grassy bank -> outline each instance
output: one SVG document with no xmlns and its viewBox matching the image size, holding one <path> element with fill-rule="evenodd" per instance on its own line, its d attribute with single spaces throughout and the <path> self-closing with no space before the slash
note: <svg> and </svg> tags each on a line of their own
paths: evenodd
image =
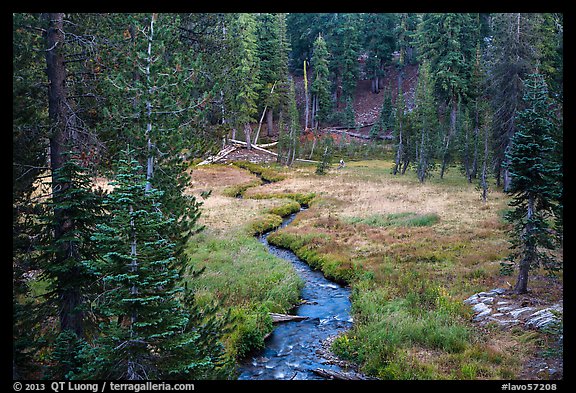
<svg viewBox="0 0 576 393">
<path fill-rule="evenodd" d="M 434 177 L 424 184 L 420 184 L 414 175 L 394 176 L 390 174 L 391 161 L 348 162 L 345 169 L 332 171 L 326 176 L 316 176 L 311 167 L 303 166 L 295 170 L 296 175 L 276 186 L 270 185 L 265 192 L 273 194 L 279 191 L 297 193 L 312 189 L 318 194 L 313 207 L 300 214 L 292 224 L 268 237 L 271 243 L 291 249 L 301 258 L 333 279 L 350 284 L 353 290 L 351 299 L 355 324 L 352 330 L 334 341 L 333 350 L 339 355 L 360 365 L 362 371 L 382 379 L 508 379 L 518 375 L 525 360 L 534 349 L 537 341 L 525 340 L 525 331 L 507 332 L 481 330 L 471 322 L 471 310 L 461 302 L 473 293 L 497 287 L 507 287 L 513 278 L 499 275 L 499 263 L 509 253 L 508 228 L 500 213 L 507 208 L 507 197 L 492 185 L 488 203 L 482 203 L 475 185 L 469 184 L 454 167 L 441 179 Z M 546 291 L 546 282 L 533 283 L 535 291 Z"/>
<path fill-rule="evenodd" d="M 317 176 L 312 165 L 300 165 L 281 173 L 282 181 L 245 187 L 242 199 L 226 196 L 224 190 L 245 185 L 258 179 L 254 174 L 233 166 L 205 168 L 195 174 L 199 184 L 209 177 L 215 191 L 206 202 L 202 219 L 209 229 L 197 242 L 197 247 L 191 254 L 198 264 L 206 265 L 205 277 L 198 278 L 199 296 L 207 301 L 219 300 L 239 314 L 241 323 L 230 337 L 231 351 L 239 355 L 262 344 L 259 340 L 270 326 L 265 311 L 284 310 L 297 299 L 298 286 L 290 269 L 262 254 L 251 235 L 278 226 L 281 216 L 294 211 L 304 204 L 311 207 L 298 215 L 291 225 L 270 235 L 268 239 L 271 243 L 291 249 L 302 259 L 332 279 L 350 285 L 354 327 L 334 341 L 333 349 L 339 356 L 356 362 L 364 372 L 382 379 L 511 379 L 518 376 L 525 361 L 536 349 L 541 339 L 538 335 L 529 335 L 522 329 L 504 332 L 497 328 L 480 328 L 471 322 L 471 310 L 461 302 L 473 293 L 498 287 L 508 288 L 514 277 L 499 275 L 500 262 L 509 254 L 508 227 L 501 217 L 509 199 L 492 184 L 488 203 L 483 203 L 475 184 L 468 184 L 456 168 L 450 168 L 443 179 L 434 176 L 424 184 L 419 183 L 415 175 L 393 176 L 390 172 L 392 161 L 350 161 L 342 170 L 332 170 L 325 176 Z M 534 295 L 550 292 L 547 280 L 536 280 L 531 283 Z M 252 270 L 242 266 L 254 263 L 255 255 L 259 261 Z"/>
<path fill-rule="evenodd" d="M 187 285 L 195 291 L 195 296 L 200 306 L 217 304 L 222 313 L 231 312 L 230 332 L 226 336 L 225 345 L 230 356 L 239 359 L 264 346 L 264 339 L 273 329 L 270 312 L 286 313 L 299 302 L 300 290 L 303 284 L 290 263 L 271 255 L 255 236 L 278 227 L 283 217 L 300 210 L 300 205 L 293 196 L 276 195 L 268 198 L 239 198 L 247 189 L 259 187 L 263 183 L 257 176 L 266 176 L 267 181 L 281 181 L 285 177 L 273 169 L 254 165 L 242 164 L 238 166 L 224 165 L 208 165 L 194 170 L 192 187 L 188 191 L 194 195 L 211 190 L 211 196 L 205 200 L 200 224 L 205 225 L 206 229 L 191 240 L 187 250 L 191 263 L 185 278 Z M 191 272 L 202 269 L 203 273 L 196 277 Z M 248 165 L 251 171 L 240 168 Z"/>
</svg>

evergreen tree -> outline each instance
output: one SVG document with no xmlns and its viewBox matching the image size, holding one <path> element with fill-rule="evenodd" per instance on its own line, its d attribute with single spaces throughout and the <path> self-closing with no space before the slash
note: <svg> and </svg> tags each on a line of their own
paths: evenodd
<svg viewBox="0 0 576 393">
<path fill-rule="evenodd" d="M 402 85 L 398 85 L 398 93 L 396 97 L 395 108 L 395 133 L 397 140 L 395 158 L 395 164 L 393 170 L 393 174 L 395 175 L 399 172 L 401 164 L 405 154 L 405 142 L 404 133 L 406 126 L 406 118 L 405 109 L 406 107 L 404 95 L 402 91 Z"/>
<path fill-rule="evenodd" d="M 527 292 L 529 271 L 541 264 L 548 270 L 553 271 L 560 269 L 559 264 L 546 251 L 554 248 L 553 236 L 549 233 L 549 218 L 554 214 L 555 206 L 562 193 L 562 182 L 558 183 L 559 164 L 553 157 L 555 145 L 553 138 L 554 130 L 553 112 L 551 107 L 546 84 L 541 74 L 531 74 L 525 82 L 526 90 L 524 97 L 526 108 L 518 114 L 517 130 L 511 141 L 511 147 L 507 155 L 511 180 L 509 193 L 514 197 L 510 204 L 513 209 L 506 217 L 514 226 L 512 243 L 515 250 L 510 259 L 519 259 L 519 271 L 515 292 L 520 294 Z"/>
<path fill-rule="evenodd" d="M 393 128 L 394 124 L 394 110 L 392 102 L 392 96 L 391 92 L 389 88 L 384 88 L 383 96 L 383 100 L 378 120 L 373 126 L 370 131 L 370 135 L 373 139 L 377 138 L 380 132 L 385 132 Z"/>
<path fill-rule="evenodd" d="M 537 56 L 535 48 L 537 37 L 535 33 L 535 27 L 540 16 L 539 14 L 505 13 L 491 14 L 491 28 L 493 37 L 488 48 L 489 60 L 488 70 L 490 77 L 490 92 L 493 117 L 492 121 L 493 131 L 493 154 L 495 162 L 495 173 L 498 187 L 502 183 L 506 192 L 511 184 L 506 163 L 506 152 L 509 148 L 511 139 L 516 131 L 516 115 L 521 111 L 524 104 L 522 100 L 524 89 L 522 80 L 533 70 Z"/>
<path fill-rule="evenodd" d="M 327 49 L 326 43 L 322 35 L 318 35 L 314 42 L 313 53 L 311 60 L 313 75 L 313 81 L 311 86 L 312 102 L 312 112 L 313 128 L 318 128 L 320 122 L 325 122 L 332 110 L 330 95 L 329 66 L 329 53 Z"/>
<path fill-rule="evenodd" d="M 236 88 L 231 109 L 233 116 L 235 127 L 243 129 L 248 149 L 251 148 L 252 129 L 250 124 L 256 121 L 255 117 L 257 110 L 257 90 L 259 86 L 258 74 L 259 66 L 257 57 L 256 34 L 256 23 L 254 14 L 241 13 L 231 26 L 232 31 L 231 33 L 235 40 L 234 45 L 234 57 L 233 80 Z"/>
<path fill-rule="evenodd" d="M 128 150 L 120 161 L 115 181 L 110 184 L 115 188 L 105 202 L 108 213 L 108 220 L 100 225 L 91 238 L 99 249 L 101 257 L 93 259 L 92 266 L 101 278 L 105 289 L 96 300 L 96 308 L 102 320 L 100 327 L 101 332 L 93 347 L 84 352 L 85 364 L 79 377 L 90 376 L 94 378 L 140 380 L 144 379 L 195 378 L 213 374 L 215 369 L 223 365 L 223 347 L 218 343 L 207 352 L 198 350 L 204 347 L 201 341 L 207 339 L 200 329 L 192 328 L 202 322 L 202 315 L 183 310 L 183 289 L 179 284 L 179 275 L 175 267 L 179 264 L 175 243 L 165 236 L 174 221 L 162 213 L 160 201 L 162 192 L 154 188 L 146 189 L 147 181 L 143 169 L 133 157 L 135 152 Z"/>
<path fill-rule="evenodd" d="M 323 149 L 323 154 L 322 152 L 321 158 L 317 165 L 315 173 L 318 175 L 325 175 L 331 166 L 334 150 L 334 142 L 332 137 L 329 135 L 324 137 L 321 144 L 320 149 Z"/>
<path fill-rule="evenodd" d="M 362 20 L 363 36 L 364 40 L 363 47 L 367 56 L 366 63 L 366 72 L 368 77 L 372 80 L 371 89 L 371 93 L 378 93 L 382 84 L 380 80 L 383 75 L 383 66 L 391 59 L 391 55 L 395 48 L 394 27 L 396 23 L 396 15 L 388 13 L 369 13 L 364 16 Z"/>
<path fill-rule="evenodd" d="M 474 26 L 472 14 L 459 13 L 447 13 L 437 14 L 433 13 L 424 15 L 418 29 L 417 37 L 419 56 L 430 61 L 431 74 L 435 75 L 435 92 L 439 101 L 444 103 L 450 112 L 450 125 L 445 134 L 443 157 L 440 175 L 441 179 L 451 159 L 453 149 L 451 145 L 456 133 L 458 106 L 467 99 L 472 60 L 474 56 L 475 43 L 470 29 Z"/>
<path fill-rule="evenodd" d="M 435 135 L 438 129 L 437 120 L 436 105 L 433 94 L 433 83 L 428 63 L 425 62 L 419 66 L 419 75 L 415 101 L 415 107 L 413 113 L 415 120 L 415 127 L 418 135 L 414 135 L 418 140 L 417 149 L 418 155 L 416 172 L 419 180 L 422 184 L 431 175 L 430 172 L 434 168 L 435 146 L 436 139 Z"/>
<path fill-rule="evenodd" d="M 358 58 L 358 54 L 360 49 L 359 34 L 360 33 L 358 14 L 345 14 L 335 20 L 335 26 L 333 39 L 330 46 L 333 59 L 332 63 L 336 77 L 336 104 L 338 108 L 347 106 L 347 100 L 353 97 L 359 75 Z"/>
<path fill-rule="evenodd" d="M 104 83 L 108 96 L 108 101 L 104 111 L 110 119 L 108 126 L 114 129 L 108 136 L 114 139 L 114 143 L 110 143 L 111 154 L 117 155 L 123 144 L 130 143 L 137 153 L 136 157 L 142 164 L 146 163 L 148 188 L 154 187 L 163 190 L 162 201 L 164 213 L 175 220 L 167 235 L 177 243 L 180 251 L 195 229 L 199 205 L 193 197 L 184 195 L 183 191 L 190 179 L 183 157 L 183 152 L 192 150 L 198 155 L 208 148 L 207 141 L 213 138 L 200 132 L 203 115 L 203 106 L 213 92 L 198 93 L 194 83 L 203 67 L 185 45 L 193 36 L 205 45 L 211 45 L 205 35 L 199 38 L 193 33 L 194 25 L 192 20 L 183 20 L 179 14 L 113 14 L 108 22 L 112 37 L 101 51 L 106 63 L 113 66 Z M 182 30 L 190 35 L 179 37 L 178 32 Z M 210 21 L 209 25 L 218 24 Z"/>
<path fill-rule="evenodd" d="M 412 13 L 400 13 L 397 17 L 398 21 L 394 30 L 394 38 L 396 42 L 396 46 L 399 52 L 399 60 L 400 64 L 412 64 L 416 61 L 415 46 L 415 37 L 419 20 L 418 14 Z"/>
<path fill-rule="evenodd" d="M 289 44 L 286 31 L 286 18 L 285 14 L 278 14 L 262 13 L 257 16 L 257 55 L 259 63 L 259 88 L 259 101 L 262 107 L 266 108 L 267 130 L 267 135 L 270 136 L 273 128 L 273 111 L 280 111 L 287 105 L 287 101 L 289 85 L 287 84 L 288 68 L 288 60 Z"/>
<path fill-rule="evenodd" d="M 288 125 L 280 124 L 281 128 L 278 147 L 278 162 L 288 166 L 291 166 L 297 154 L 299 146 L 300 130 L 299 114 L 296 103 L 294 83 L 292 78 L 290 78 L 289 105 L 289 119 Z"/>
<path fill-rule="evenodd" d="M 76 357 L 77 352 L 69 351 L 71 347 L 82 346 L 84 340 L 96 331 L 94 317 L 90 310 L 90 302 L 98 292 L 97 277 L 88 262 L 96 257 L 98 251 L 90 238 L 96 226 L 103 216 L 102 205 L 102 193 L 92 191 L 92 181 L 85 168 L 79 165 L 78 157 L 65 159 L 62 167 L 55 171 L 53 176 L 56 183 L 66 185 L 47 202 L 51 213 L 45 219 L 46 227 L 42 234 L 43 238 L 38 248 L 41 254 L 39 265 L 41 272 L 40 279 L 46 280 L 49 284 L 40 312 L 45 318 L 55 311 L 54 308 L 65 308 L 67 313 L 59 312 L 60 330 L 54 342 L 53 364 L 49 371 L 49 376 L 53 378 L 67 378 L 80 367 L 80 360 Z M 66 217 L 65 225 L 60 225 L 56 217 Z M 53 236 L 56 227 L 64 230 L 59 236 Z"/>
</svg>

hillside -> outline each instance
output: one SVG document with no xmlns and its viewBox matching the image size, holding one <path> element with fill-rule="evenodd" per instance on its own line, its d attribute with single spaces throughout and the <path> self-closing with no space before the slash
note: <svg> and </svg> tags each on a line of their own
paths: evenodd
<svg viewBox="0 0 576 393">
<path fill-rule="evenodd" d="M 384 96 L 381 89 L 379 94 L 374 94 L 370 91 L 371 79 L 364 79 L 357 82 L 356 90 L 354 96 L 354 108 L 356 123 L 359 128 L 354 131 L 364 135 L 369 135 L 371 125 L 378 120 Z M 407 65 L 404 70 L 404 77 L 402 87 L 407 104 L 407 108 L 411 109 L 413 105 L 413 99 L 418 79 L 418 65 Z M 388 66 L 385 71 L 383 86 L 389 86 L 392 91 L 392 100 L 395 102 L 398 89 L 398 69 L 394 66 Z M 304 110 L 303 109 L 305 100 L 304 95 L 304 78 L 301 76 L 293 76 L 295 85 L 296 97 L 297 104 L 303 117 Z M 309 84 L 311 82 L 309 76 Z"/>
</svg>

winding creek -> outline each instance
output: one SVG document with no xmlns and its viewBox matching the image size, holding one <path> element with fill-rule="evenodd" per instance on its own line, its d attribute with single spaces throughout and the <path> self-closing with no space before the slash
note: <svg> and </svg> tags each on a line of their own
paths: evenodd
<svg viewBox="0 0 576 393">
<path fill-rule="evenodd" d="M 325 379 L 312 370 L 317 369 L 343 371 L 340 367 L 323 356 L 324 351 L 322 345 L 323 341 L 348 329 L 352 326 L 352 318 L 350 314 L 350 289 L 342 286 L 326 279 L 321 272 L 312 270 L 309 266 L 290 251 L 276 247 L 268 243 L 267 239 L 269 232 L 259 237 L 260 241 L 268 247 L 269 252 L 292 263 L 305 284 L 301 292 L 302 305 L 298 306 L 292 314 L 309 318 L 301 321 L 283 322 L 275 325 L 275 329 L 267 339 L 265 348 L 258 353 L 254 354 L 239 366 L 239 380 L 257 380 L 261 379 L 274 380 L 318 380 Z M 280 228 L 284 227 L 291 223 L 297 212 L 285 218 Z"/>
</svg>

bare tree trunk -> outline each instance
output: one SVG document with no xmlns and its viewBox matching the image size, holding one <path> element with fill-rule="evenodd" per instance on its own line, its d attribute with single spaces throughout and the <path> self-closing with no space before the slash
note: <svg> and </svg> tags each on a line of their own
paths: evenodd
<svg viewBox="0 0 576 393">
<path fill-rule="evenodd" d="M 528 278 L 529 272 L 532 262 L 533 256 L 535 255 L 536 249 L 534 244 L 524 242 L 524 250 L 522 259 L 519 265 L 519 271 L 517 281 L 514 290 L 515 294 L 523 294 L 527 292 Z M 533 225 L 531 222 L 534 212 L 535 204 L 533 195 L 530 195 L 528 200 L 527 215 L 527 222 L 524 232 L 530 233 L 533 229 Z"/>
<path fill-rule="evenodd" d="M 250 150 L 252 149 L 251 138 L 251 132 L 252 130 L 249 123 L 246 123 L 244 126 L 244 131 L 246 142 L 247 149 Z"/>
<path fill-rule="evenodd" d="M 60 195 L 70 187 L 69 181 L 58 178 L 54 175 L 56 171 L 63 167 L 69 158 L 65 153 L 75 138 L 75 116 L 69 106 L 65 84 L 67 73 L 63 51 L 64 41 L 64 13 L 48 13 L 48 19 L 46 61 L 48 81 L 48 95 L 49 107 L 48 112 L 51 123 L 50 150 L 50 164 L 52 175 L 52 191 L 53 199 L 57 201 Z M 79 287 L 71 288 L 69 284 L 61 288 L 60 283 L 69 283 L 77 280 L 80 273 L 79 269 L 73 267 L 58 275 L 58 293 L 60 305 L 59 315 L 61 331 L 70 330 L 80 337 L 84 336 L 83 320 L 84 315 L 80 308 L 82 301 L 82 295 Z M 74 228 L 74 220 L 62 209 L 54 209 L 54 242 L 66 236 L 68 232 Z M 55 258 L 55 263 L 60 264 L 65 259 L 76 254 L 71 242 L 62 242 Z"/>
<path fill-rule="evenodd" d="M 268 108 L 266 113 L 267 129 L 267 135 L 269 138 L 272 134 L 273 130 L 273 112 L 272 108 Z"/>
<path fill-rule="evenodd" d="M 458 106 L 457 101 L 455 95 L 452 98 L 452 107 L 450 115 L 450 125 L 449 130 L 445 138 L 445 147 L 443 156 L 443 160 L 440 175 L 441 180 L 444 175 L 445 171 L 447 167 L 450 155 L 449 152 L 449 148 L 451 139 L 456 132 L 456 128 L 457 110 Z"/>
<path fill-rule="evenodd" d="M 482 169 L 481 177 L 482 197 L 483 202 L 487 202 L 488 191 L 487 172 L 487 167 L 488 155 L 489 151 L 488 136 L 489 128 L 485 124 L 484 143 L 484 155 Z"/>
<path fill-rule="evenodd" d="M 402 129 L 403 128 L 399 127 L 399 140 L 396 157 L 395 161 L 395 165 L 393 170 L 393 174 L 396 175 L 398 172 L 400 167 L 401 159 L 403 155 L 403 146 L 402 133 Z"/>
<path fill-rule="evenodd" d="M 313 129 L 317 128 L 317 118 L 316 120 L 317 114 L 317 95 L 314 95 L 312 98 L 312 114 L 311 112 L 312 127 Z"/>
<path fill-rule="evenodd" d="M 304 79 L 305 99 L 305 130 L 308 129 L 309 121 L 309 96 L 308 89 L 307 68 L 307 63 L 305 59 L 304 62 Z"/>
<path fill-rule="evenodd" d="M 147 142 L 148 153 L 146 174 L 146 185 L 145 189 L 147 193 L 151 188 L 151 180 L 153 176 L 154 168 L 153 146 L 151 138 L 152 122 L 151 111 L 152 113 L 151 96 L 153 93 L 153 88 L 150 82 L 150 66 L 152 62 L 152 44 L 154 37 L 154 23 L 156 19 L 156 14 L 153 14 L 150 23 L 150 30 L 148 38 L 147 59 L 145 72 L 148 89 L 148 98 L 146 104 L 146 109 L 147 123 L 145 135 Z"/>
</svg>

